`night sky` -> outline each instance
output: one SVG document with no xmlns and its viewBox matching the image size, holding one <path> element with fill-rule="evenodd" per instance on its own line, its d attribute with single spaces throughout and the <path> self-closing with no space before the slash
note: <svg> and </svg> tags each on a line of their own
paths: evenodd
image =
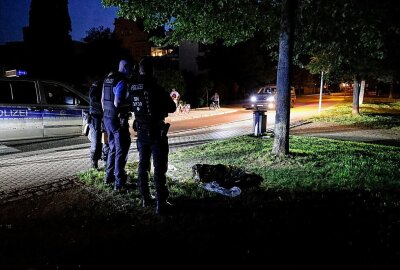
<svg viewBox="0 0 400 270">
<path fill-rule="evenodd" d="M 102 26 L 111 28 L 112 31 L 114 28 L 113 22 L 116 15 L 116 8 L 103 8 L 100 0 L 69 0 L 69 13 L 71 20 L 72 31 L 71 33 L 72 39 L 80 41 L 86 35 L 86 31 L 93 27 L 97 27 Z M 29 12 L 31 0 L 0 0 L 0 45 L 13 41 L 22 41 L 23 39 L 22 27 L 29 25 Z"/>
</svg>

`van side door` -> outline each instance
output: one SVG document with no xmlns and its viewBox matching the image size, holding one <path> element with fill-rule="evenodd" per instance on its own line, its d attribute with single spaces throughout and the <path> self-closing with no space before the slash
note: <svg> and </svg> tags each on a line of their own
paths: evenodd
<svg viewBox="0 0 400 270">
<path fill-rule="evenodd" d="M 73 136 L 82 135 L 82 129 L 84 113 L 84 109 L 88 107 L 88 102 L 74 90 L 67 86 L 58 82 L 46 81 L 40 81 L 40 88 L 45 98 L 43 118 L 44 130 L 44 137 L 63 136 Z"/>
<path fill-rule="evenodd" d="M 0 141 L 4 141 L 24 139 L 42 138 L 44 134 L 43 125 L 43 120 L 40 102 L 41 102 L 36 82 L 29 80 L 0 80 Z"/>
</svg>

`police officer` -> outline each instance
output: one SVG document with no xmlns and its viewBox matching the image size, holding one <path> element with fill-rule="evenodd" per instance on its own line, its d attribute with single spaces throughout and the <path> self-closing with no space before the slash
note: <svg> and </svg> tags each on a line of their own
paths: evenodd
<svg viewBox="0 0 400 270">
<path fill-rule="evenodd" d="M 168 115 L 176 110 L 176 106 L 168 92 L 163 89 L 156 81 L 153 76 L 153 65 L 151 57 L 144 57 L 139 64 L 139 76 L 137 82 L 132 84 L 130 89 L 133 111 L 135 115 L 134 130 L 137 131 L 137 148 L 139 152 L 138 183 L 138 189 L 142 196 L 143 206 L 149 206 L 152 202 L 149 186 L 150 164 L 151 155 L 153 156 L 154 170 L 154 182 L 157 204 L 156 213 L 161 214 L 165 213 L 167 205 L 167 200 L 169 193 L 166 181 L 166 175 L 168 164 L 168 156 L 169 150 L 167 133 L 169 126 L 164 120 Z"/>
<path fill-rule="evenodd" d="M 101 139 L 103 128 L 103 111 L 101 101 L 103 80 L 94 80 L 89 90 L 89 130 L 90 128 L 89 138 L 91 142 L 90 152 L 91 164 L 93 169 L 98 169 L 98 160 L 101 159 L 104 161 L 106 161 L 108 153 L 108 144 L 106 143 L 102 144 Z"/>
<path fill-rule="evenodd" d="M 106 185 L 114 182 L 114 191 L 124 191 L 127 179 L 127 175 L 125 169 L 126 164 L 131 141 L 128 121 L 130 108 L 129 95 L 127 81 L 131 71 L 131 67 L 126 60 L 120 60 L 118 72 L 112 72 L 104 79 L 102 94 L 102 102 L 104 113 L 104 124 L 108 137 L 109 151 L 105 178 L 104 181 Z"/>
</svg>

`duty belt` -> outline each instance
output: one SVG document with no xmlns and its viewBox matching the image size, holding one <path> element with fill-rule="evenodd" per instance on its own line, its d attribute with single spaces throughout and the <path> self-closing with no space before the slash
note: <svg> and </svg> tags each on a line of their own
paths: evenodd
<svg viewBox="0 0 400 270">
<path fill-rule="evenodd" d="M 156 124 L 152 124 L 140 122 L 135 122 L 136 124 L 136 128 L 139 130 L 152 130 L 163 129 L 165 125 L 164 121 Z"/>
</svg>

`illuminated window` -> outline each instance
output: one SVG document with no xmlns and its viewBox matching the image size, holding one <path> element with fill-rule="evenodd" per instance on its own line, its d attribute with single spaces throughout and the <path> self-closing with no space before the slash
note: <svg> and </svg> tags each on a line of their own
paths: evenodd
<svg viewBox="0 0 400 270">
<path fill-rule="evenodd" d="M 151 47 L 151 56 L 156 57 L 158 57 L 166 55 L 172 53 L 173 50 L 171 49 L 166 49 L 154 47 Z"/>
</svg>

